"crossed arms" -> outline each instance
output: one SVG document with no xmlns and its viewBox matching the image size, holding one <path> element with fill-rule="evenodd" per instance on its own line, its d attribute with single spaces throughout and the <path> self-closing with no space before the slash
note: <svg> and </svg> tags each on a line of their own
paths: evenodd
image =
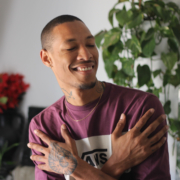
<svg viewBox="0 0 180 180">
<path fill-rule="evenodd" d="M 90 180 L 94 179 L 103 180 L 111 180 L 120 178 L 124 171 L 140 163 L 157 150 L 163 145 L 166 140 L 163 136 L 166 134 L 168 127 L 164 126 L 157 134 L 152 137 L 148 137 L 165 119 L 165 115 L 162 115 L 158 118 L 151 124 L 142 132 L 141 131 L 142 127 L 146 124 L 147 120 L 151 117 L 154 111 L 153 109 L 149 109 L 144 115 L 130 131 L 124 135 L 122 135 L 122 131 L 125 125 L 126 121 L 125 115 L 122 116 L 115 129 L 111 136 L 112 142 L 112 146 L 113 150 L 112 155 L 109 159 L 105 164 L 101 170 L 96 169 L 78 157 L 75 141 L 71 138 L 69 133 L 64 124 L 61 128 L 61 133 L 64 139 L 65 139 L 65 143 L 61 143 L 53 140 L 46 135 L 42 132 L 38 130 L 35 131 L 37 136 L 43 140 L 48 146 L 47 148 L 30 142 L 27 146 L 33 149 L 42 153 L 44 155 L 32 155 L 31 158 L 34 161 L 38 161 L 42 163 L 38 165 L 39 169 L 60 174 L 70 175 L 76 179 L 80 180 L 83 179 Z"/>
</svg>

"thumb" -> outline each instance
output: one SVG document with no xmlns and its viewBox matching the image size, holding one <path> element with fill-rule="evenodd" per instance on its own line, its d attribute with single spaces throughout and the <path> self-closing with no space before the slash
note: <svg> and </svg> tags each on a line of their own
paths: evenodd
<svg viewBox="0 0 180 180">
<path fill-rule="evenodd" d="M 125 125 L 126 121 L 126 117 L 124 113 L 122 113 L 120 119 L 117 124 L 112 134 L 112 135 L 115 139 L 120 137 L 122 135 L 122 131 Z"/>
<path fill-rule="evenodd" d="M 73 140 L 70 135 L 68 130 L 65 124 L 62 124 L 61 127 L 61 133 L 66 143 L 66 144 L 71 145 L 71 141 Z"/>
<path fill-rule="evenodd" d="M 64 139 L 66 144 L 70 147 L 73 153 L 77 155 L 78 154 L 77 151 L 75 140 L 73 139 L 72 138 L 65 124 L 61 125 L 61 133 Z"/>
</svg>

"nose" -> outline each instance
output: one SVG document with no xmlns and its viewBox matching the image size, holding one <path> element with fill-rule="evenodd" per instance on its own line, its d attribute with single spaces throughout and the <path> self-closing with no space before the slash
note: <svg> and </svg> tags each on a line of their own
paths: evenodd
<svg viewBox="0 0 180 180">
<path fill-rule="evenodd" d="M 85 61 L 92 59 L 93 56 L 87 47 L 83 46 L 82 45 L 79 49 L 78 53 L 77 60 L 87 60 Z"/>
</svg>

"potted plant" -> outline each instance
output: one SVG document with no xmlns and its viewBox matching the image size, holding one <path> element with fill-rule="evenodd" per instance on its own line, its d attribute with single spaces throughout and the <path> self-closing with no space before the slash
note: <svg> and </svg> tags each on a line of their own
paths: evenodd
<svg viewBox="0 0 180 180">
<path fill-rule="evenodd" d="M 8 147 L 8 142 L 5 142 L 1 149 L 0 150 L 0 179 L 2 179 L 6 178 L 7 175 L 10 174 L 9 169 L 7 166 L 7 164 L 10 165 L 14 163 L 10 161 L 8 161 L 4 162 L 4 165 L 3 162 L 3 157 L 5 153 L 14 147 L 19 145 L 18 143 L 12 144 L 12 145 Z"/>
<path fill-rule="evenodd" d="M 180 141 L 180 119 L 170 117 L 171 109 L 171 101 L 169 98 L 169 90 L 170 86 L 179 87 L 180 83 L 180 9 L 177 4 L 171 2 L 165 3 L 161 0 L 146 0 L 148 1 L 139 0 L 139 2 L 134 2 L 134 0 L 118 0 L 118 1 L 109 12 L 108 17 L 109 21 L 112 26 L 111 30 L 103 30 L 96 34 L 95 37 L 97 47 L 101 49 L 105 67 L 108 77 L 112 79 L 114 83 L 133 88 L 139 88 L 144 87 L 146 91 L 154 94 L 159 98 L 160 93 L 164 95 L 164 99 L 162 103 L 166 114 L 168 117 L 170 128 L 169 132 L 175 140 Z M 157 76 L 161 80 L 161 84 L 158 88 L 155 84 Z M 157 50 L 159 46 L 163 44 L 166 48 L 161 51 Z M 163 65 L 157 68 L 156 63 L 162 64 Z M 131 9 L 126 9 L 127 2 Z M 180 170 L 180 161 L 177 164 Z M 121 5 L 122 9 L 117 7 Z"/>
<path fill-rule="evenodd" d="M 23 115 L 19 112 L 18 106 L 20 103 L 25 93 L 29 87 L 29 84 L 25 83 L 23 79 L 23 75 L 18 74 L 14 74 L 2 73 L 0 75 L 0 174 L 1 176 L 3 172 L 6 173 L 15 167 L 15 164 L 10 165 L 6 162 L 9 162 L 13 160 L 16 153 L 16 155 L 18 159 L 18 154 L 17 152 L 18 148 L 16 147 L 20 142 L 22 140 L 22 136 L 24 125 L 24 119 Z M 2 163 L 2 159 L 3 161 L 5 163 Z"/>
<path fill-rule="evenodd" d="M 21 100 L 24 94 L 27 90 L 29 88 L 29 84 L 26 84 L 23 80 L 24 76 L 20 74 L 14 74 L 0 73 L 0 113 L 2 113 L 7 110 L 16 108 Z"/>
</svg>

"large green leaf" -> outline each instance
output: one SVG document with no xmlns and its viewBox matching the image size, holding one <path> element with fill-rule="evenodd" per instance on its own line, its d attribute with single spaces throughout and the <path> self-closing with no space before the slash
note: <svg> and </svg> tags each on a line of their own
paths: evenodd
<svg viewBox="0 0 180 180">
<path fill-rule="evenodd" d="M 122 85 L 122 86 L 126 85 L 126 79 L 128 76 L 122 71 L 124 70 L 121 70 L 117 71 L 117 72 L 113 80 L 114 80 L 114 84 L 115 83 L 118 85 Z"/>
<path fill-rule="evenodd" d="M 143 41 L 141 45 L 142 46 L 142 50 L 143 54 L 147 57 L 150 57 L 153 53 L 156 45 L 155 40 L 155 39 L 153 36 L 152 38 L 146 41 Z"/>
<path fill-rule="evenodd" d="M 161 54 L 161 58 L 164 64 L 167 68 L 167 69 L 171 71 L 178 59 L 177 54 L 178 53 L 170 52 L 166 54 L 164 53 Z"/>
<path fill-rule="evenodd" d="M 126 74 L 130 76 L 134 76 L 134 60 L 132 58 L 126 59 L 128 58 L 122 58 L 120 59 L 122 63 L 122 69 Z"/>
<path fill-rule="evenodd" d="M 180 66 L 179 64 L 176 70 L 175 69 L 176 73 L 175 75 L 171 75 L 169 81 L 169 83 L 176 87 L 179 85 L 180 85 Z"/>
<path fill-rule="evenodd" d="M 174 132 L 180 131 L 180 121 L 175 119 L 169 118 L 168 118 L 170 125 L 170 129 Z"/>
<path fill-rule="evenodd" d="M 105 63 L 105 69 L 109 78 L 114 78 L 114 75 L 117 70 L 116 64 L 115 66 L 114 63 L 109 61 L 108 61 L 106 62 Z"/>
<path fill-rule="evenodd" d="M 121 40 L 120 40 L 115 44 L 113 45 L 108 47 L 108 51 L 112 54 L 110 55 L 117 55 L 122 52 L 123 48 L 124 50 L 123 44 Z"/>
<path fill-rule="evenodd" d="M 102 39 L 103 39 L 105 34 L 106 34 L 107 31 L 101 31 L 95 35 L 95 41 L 98 48 L 100 47 Z"/>
<path fill-rule="evenodd" d="M 142 13 L 140 14 L 136 17 L 133 16 L 131 19 L 131 21 L 127 23 L 127 27 L 125 28 L 130 29 L 135 28 L 137 26 L 141 24 L 142 24 L 143 19 L 144 17 Z"/>
<path fill-rule="evenodd" d="M 163 77 L 163 86 L 165 87 L 169 82 L 170 76 L 170 72 L 167 70 Z"/>
<path fill-rule="evenodd" d="M 112 54 L 106 49 L 104 49 L 102 55 L 103 55 L 103 59 L 106 64 L 106 62 L 115 63 L 113 62 L 119 59 L 119 58 L 118 54 Z"/>
<path fill-rule="evenodd" d="M 162 87 L 158 88 L 154 88 L 154 89 L 152 93 L 158 97 L 159 99 L 159 93 L 163 92 L 162 91 Z"/>
<path fill-rule="evenodd" d="M 139 87 L 140 87 L 146 84 L 150 81 L 151 77 L 151 74 L 150 69 L 148 65 L 142 65 L 144 66 L 138 65 L 137 69 L 138 79 L 138 83 Z"/>
<path fill-rule="evenodd" d="M 116 13 L 121 10 L 117 9 L 114 8 L 110 10 L 108 16 L 109 21 L 113 28 L 114 25 L 113 24 L 113 17 L 114 13 Z"/>
<path fill-rule="evenodd" d="M 169 2 L 168 1 L 167 6 L 171 8 L 176 12 L 178 12 L 179 8 L 178 5 L 173 2 Z"/>
<path fill-rule="evenodd" d="M 122 10 L 116 13 L 116 18 L 120 25 L 123 26 L 130 21 L 133 15 L 132 11 L 131 10 L 127 11 L 126 10 Z"/>
<path fill-rule="evenodd" d="M 160 69 L 153 71 L 153 75 L 155 79 L 156 77 L 157 76 L 163 71 Z"/>
<path fill-rule="evenodd" d="M 172 29 L 171 29 L 167 26 L 163 26 L 165 27 L 161 27 L 160 32 L 161 30 L 161 34 L 165 37 L 173 37 L 174 36 L 173 33 Z"/>
<path fill-rule="evenodd" d="M 0 98 L 0 103 L 2 104 L 6 104 L 8 100 L 8 97 L 4 97 L 6 96 Z"/>
<path fill-rule="evenodd" d="M 132 38 L 127 40 L 125 44 L 126 44 L 126 47 L 132 51 L 132 54 L 138 54 L 142 52 L 139 40 L 135 37 L 137 36 L 132 35 Z"/>
<path fill-rule="evenodd" d="M 176 38 L 174 36 L 173 38 L 169 38 L 168 40 L 168 44 L 170 48 L 171 49 L 173 50 L 171 51 L 178 52 L 180 51 L 180 47 L 178 42 Z"/>
<path fill-rule="evenodd" d="M 120 39 L 120 37 L 122 33 L 121 29 L 117 28 L 114 28 L 112 29 L 106 33 L 104 39 L 103 48 L 106 48 L 112 45 L 117 43 Z"/>
<path fill-rule="evenodd" d="M 172 26 L 172 29 L 180 45 L 180 22 L 179 22 L 178 23 L 177 22 L 173 28 Z"/>
<path fill-rule="evenodd" d="M 146 34 L 145 33 L 145 37 L 144 40 L 148 40 L 152 38 L 153 36 L 154 38 L 155 28 L 149 28 Z"/>
<path fill-rule="evenodd" d="M 171 101 L 169 100 L 165 102 L 164 107 L 165 114 L 168 114 L 166 115 L 170 114 L 171 110 Z"/>
</svg>

